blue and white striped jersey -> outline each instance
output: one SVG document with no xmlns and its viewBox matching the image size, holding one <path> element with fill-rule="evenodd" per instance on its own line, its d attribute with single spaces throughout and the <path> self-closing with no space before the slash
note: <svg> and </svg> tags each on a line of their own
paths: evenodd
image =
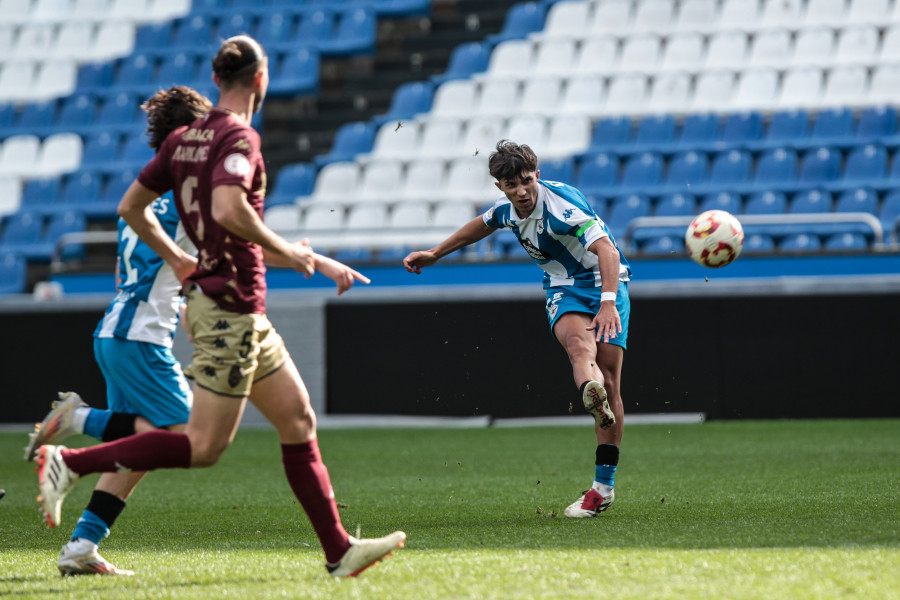
<svg viewBox="0 0 900 600">
<path fill-rule="evenodd" d="M 116 297 L 112 301 L 94 333 L 95 337 L 106 338 L 113 337 L 171 347 L 179 316 L 179 310 L 182 300 L 179 294 L 181 286 L 170 267 L 120 218 L 118 222 L 118 263 L 120 282 Z M 182 248 L 189 253 L 196 254 L 196 250 L 186 235 L 174 206 L 171 191 L 152 203 L 151 207 L 167 234 Z"/>
<path fill-rule="evenodd" d="M 591 244 L 602 237 L 608 237 L 615 242 L 606 225 L 595 213 L 582 193 L 575 188 L 563 183 L 539 180 L 540 185 L 536 205 L 530 216 L 520 220 L 507 197 L 500 198 L 482 217 L 485 224 L 493 228 L 507 228 L 511 229 L 534 262 L 545 271 L 543 284 L 544 288 L 559 286 L 590 287 L 602 287 L 597 255 L 587 249 Z M 619 249 L 620 260 L 619 281 L 629 281 L 631 274 L 630 266 Z"/>
</svg>

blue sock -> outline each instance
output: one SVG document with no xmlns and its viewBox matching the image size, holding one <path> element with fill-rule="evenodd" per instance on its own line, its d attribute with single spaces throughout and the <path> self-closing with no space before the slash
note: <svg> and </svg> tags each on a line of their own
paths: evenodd
<svg viewBox="0 0 900 600">
<path fill-rule="evenodd" d="M 595 482 L 613 487 L 615 473 L 619 459 L 619 448 L 612 444 L 602 444 L 597 447 L 596 453 Z"/>
<path fill-rule="evenodd" d="M 595 465 L 595 481 L 613 487 L 614 485 L 614 478 L 617 467 L 616 465 Z"/>
<path fill-rule="evenodd" d="M 102 436 L 107 426 L 112 415 L 112 411 L 91 408 L 85 421 L 84 430 L 84 434 L 102 441 Z"/>
<path fill-rule="evenodd" d="M 109 527 L 105 521 L 89 510 L 85 510 L 83 514 L 79 520 L 73 533 L 71 538 L 81 538 L 89 540 L 96 544 L 109 535 Z"/>
</svg>

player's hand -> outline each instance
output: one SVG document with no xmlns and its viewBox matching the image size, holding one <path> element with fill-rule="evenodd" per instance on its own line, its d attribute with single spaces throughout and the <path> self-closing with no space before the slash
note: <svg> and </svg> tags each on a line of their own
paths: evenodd
<svg viewBox="0 0 900 600">
<path fill-rule="evenodd" d="M 432 251 L 416 251 L 411 253 L 403 260 L 403 264 L 408 272 L 419 274 L 421 273 L 422 268 L 433 265 L 438 259 Z"/>
<path fill-rule="evenodd" d="M 174 273 L 178 281 L 183 285 L 189 276 L 197 269 L 198 261 L 196 257 L 190 256 L 186 256 L 183 260 L 176 264 L 171 265 Z"/>
<path fill-rule="evenodd" d="M 328 257 L 316 254 L 316 267 L 319 272 L 333 280 L 337 286 L 337 296 L 348 290 L 358 281 L 368 285 L 372 281 L 357 271 L 346 265 Z"/>
<path fill-rule="evenodd" d="M 291 245 L 291 253 L 287 256 L 290 266 L 297 272 L 302 273 L 308 278 L 314 274 L 316 261 L 314 251 L 309 245 L 308 239 L 305 239 L 300 242 L 295 243 Z"/>
<path fill-rule="evenodd" d="M 607 302 L 602 302 L 600 309 L 593 319 L 587 330 L 592 331 L 596 330 L 595 341 L 607 343 L 623 331 L 619 314 L 614 302 L 610 301 Z"/>
</svg>

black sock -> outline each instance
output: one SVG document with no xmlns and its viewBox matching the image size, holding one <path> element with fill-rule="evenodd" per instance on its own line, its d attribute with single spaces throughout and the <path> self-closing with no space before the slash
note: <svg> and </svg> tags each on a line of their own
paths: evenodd
<svg viewBox="0 0 900 600">
<path fill-rule="evenodd" d="M 126 506 L 126 502 L 113 494 L 99 490 L 94 490 L 86 509 L 104 521 L 108 529 L 111 528 L 119 516 Z M 72 538 L 73 541 L 78 538 Z"/>
<path fill-rule="evenodd" d="M 137 415 L 133 414 L 113 412 L 101 436 L 101 441 L 106 442 L 113 441 L 136 434 L 135 425 Z"/>
</svg>

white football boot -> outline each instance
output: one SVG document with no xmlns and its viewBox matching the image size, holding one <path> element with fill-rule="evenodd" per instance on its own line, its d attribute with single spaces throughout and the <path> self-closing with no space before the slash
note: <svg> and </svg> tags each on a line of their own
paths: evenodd
<svg viewBox="0 0 900 600">
<path fill-rule="evenodd" d="M 76 409 L 89 406 L 80 397 L 76 392 L 59 392 L 59 400 L 53 402 L 51 410 L 45 417 L 41 423 L 35 425 L 34 431 L 29 434 L 29 442 L 25 449 L 25 460 L 32 461 L 39 447 L 46 444 L 56 444 L 71 436 L 82 432 L 73 426 L 73 417 Z"/>
<path fill-rule="evenodd" d="M 36 457 L 37 468 L 35 469 L 38 474 L 40 494 L 37 498 L 46 523 L 51 529 L 59 524 L 61 519 L 61 508 L 66 495 L 80 477 L 66 465 L 61 456 L 62 446 L 44 445 L 38 449 Z"/>
<path fill-rule="evenodd" d="M 594 489 L 590 489 L 583 494 L 579 499 L 567 507 L 564 512 L 565 516 L 569 518 L 590 518 L 598 516 L 600 512 L 607 510 L 614 500 L 615 497 L 614 490 L 610 490 L 608 496 L 604 496 Z"/>
<path fill-rule="evenodd" d="M 75 538 L 62 547 L 58 563 L 58 568 L 62 576 L 73 575 L 91 574 L 133 576 L 134 572 L 129 570 L 119 569 L 99 555 L 97 544 L 82 538 Z"/>
<path fill-rule="evenodd" d="M 604 387 L 598 381 L 588 381 L 583 392 L 583 403 L 585 408 L 594 418 L 596 423 L 601 429 L 605 430 L 615 425 L 616 420 L 607 400 L 607 393 Z"/>
<path fill-rule="evenodd" d="M 368 568 L 390 557 L 396 549 L 403 548 L 407 535 L 401 531 L 395 531 L 387 536 L 374 539 L 356 539 L 350 535 L 349 539 L 351 546 L 336 565 L 325 564 L 332 577 L 355 577 Z"/>
</svg>

